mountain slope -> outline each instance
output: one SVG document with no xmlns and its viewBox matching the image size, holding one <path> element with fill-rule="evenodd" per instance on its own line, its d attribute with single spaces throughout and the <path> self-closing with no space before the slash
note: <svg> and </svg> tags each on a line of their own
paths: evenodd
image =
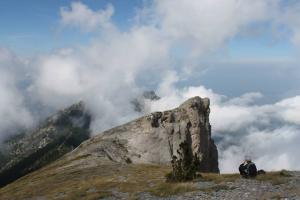
<svg viewBox="0 0 300 200">
<path fill-rule="evenodd" d="M 6 160 L 3 159 L 4 166 L 1 167 L 0 172 L 0 187 L 7 184 L 26 174 L 46 165 L 62 156 L 76 147 L 83 141 L 89 138 L 89 128 L 91 117 L 86 111 L 82 102 L 72 105 L 72 106 L 57 113 L 48 119 L 43 123 L 36 130 L 31 133 L 18 138 L 9 140 L 8 142 L 9 154 Z"/>
<path fill-rule="evenodd" d="M 171 156 L 176 154 L 178 146 L 181 142 L 188 142 L 193 153 L 197 154 L 202 158 L 201 165 L 201 171 L 218 172 L 217 157 L 217 150 L 210 136 L 209 113 L 209 100 L 196 97 L 186 101 L 177 108 L 163 112 L 156 112 L 125 124 L 106 131 L 84 142 L 74 150 L 52 163 L 27 175 L 4 187 L 0 188 L 0 199 L 12 199 L 16 200 L 23 199 L 101 199 L 178 199 L 277 199 L 282 198 L 299 199 L 300 177 L 299 172 L 269 172 L 254 179 L 245 179 L 236 174 L 201 173 L 201 177 L 192 182 L 178 183 L 165 183 L 165 174 L 171 170 L 169 163 Z"/>
</svg>

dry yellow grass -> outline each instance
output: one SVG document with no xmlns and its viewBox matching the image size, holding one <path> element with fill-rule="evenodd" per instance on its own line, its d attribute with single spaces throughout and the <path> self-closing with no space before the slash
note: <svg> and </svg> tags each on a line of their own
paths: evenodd
<svg viewBox="0 0 300 200">
<path fill-rule="evenodd" d="M 36 197 L 43 197 L 46 199 L 85 199 L 92 200 L 112 196 L 114 191 L 127 193 L 129 199 L 136 199 L 138 193 L 143 192 L 149 192 L 154 195 L 159 196 L 167 196 L 199 190 L 194 182 L 178 183 L 165 183 L 165 174 L 171 170 L 168 166 L 124 164 L 111 163 L 103 163 L 93 166 L 84 166 L 70 165 L 70 162 L 75 162 L 93 158 L 86 156 L 80 156 L 71 160 L 60 159 L 59 161 L 21 178 L 13 183 L 0 189 L 0 200 L 13 199 L 15 200 Z M 200 178 L 194 181 L 212 181 L 218 185 L 207 189 L 206 193 L 218 190 L 227 190 L 226 182 L 233 182 L 240 178 L 239 174 L 222 174 L 202 173 Z M 257 177 L 257 180 L 264 181 L 270 181 L 275 184 L 288 178 L 281 172 L 272 172 Z"/>
<path fill-rule="evenodd" d="M 201 180 L 208 181 L 212 181 L 218 184 L 219 183 L 229 182 L 233 182 L 242 177 L 238 174 L 225 174 L 209 173 L 201 173 L 202 178 L 200 178 L 200 182 Z"/>
<path fill-rule="evenodd" d="M 265 174 L 257 176 L 257 178 L 256 179 L 260 181 L 267 181 L 274 185 L 278 185 L 283 184 L 288 182 L 288 178 L 292 176 L 285 170 L 281 170 L 281 171 L 272 172 L 268 172 Z"/>
<path fill-rule="evenodd" d="M 62 168 L 62 166 L 68 166 L 69 163 L 64 160 L 62 160 L 23 177 L 11 184 L 5 187 L 0 189 L 0 199 L 21 199 L 33 197 L 44 197 L 47 199 L 52 199 L 56 198 L 61 199 L 97 199 L 113 195 L 111 191 L 115 191 L 128 193 L 130 198 L 134 199 L 136 193 L 144 191 L 153 193 L 154 194 L 160 194 L 163 188 L 171 188 L 169 192 L 166 191 L 166 195 L 181 192 L 190 191 L 189 187 L 182 184 L 171 184 L 165 183 L 164 175 L 171 169 L 167 166 L 145 165 L 123 165 L 111 163 L 106 165 L 100 165 L 96 167 L 78 169 L 77 167 L 68 167 Z"/>
</svg>

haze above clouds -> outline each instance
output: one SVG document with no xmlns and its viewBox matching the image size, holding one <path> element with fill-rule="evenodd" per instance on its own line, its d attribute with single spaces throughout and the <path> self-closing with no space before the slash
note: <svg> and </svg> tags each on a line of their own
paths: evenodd
<svg viewBox="0 0 300 200">
<path fill-rule="evenodd" d="M 209 97 L 211 101 L 211 120 L 213 131 L 219 150 L 221 172 L 233 172 L 245 155 L 250 155 L 260 168 L 269 169 L 300 169 L 300 155 L 294 155 L 300 142 L 300 103 L 299 88 L 300 72 L 297 58 L 300 38 L 300 25 L 298 21 L 300 13 L 300 2 L 295 1 L 265 0 L 230 0 L 226 1 L 218 0 L 155 0 L 145 2 L 143 7 L 138 8 L 128 30 L 123 30 L 111 19 L 117 11 L 111 3 L 98 11 L 82 2 L 72 2 L 66 7 L 59 8 L 60 20 L 60 28 L 66 29 L 73 28 L 77 29 L 83 34 L 93 34 L 89 44 L 55 50 L 51 53 L 24 58 L 5 48 L 0 48 L 0 140 L 6 137 L 11 129 L 17 127 L 32 127 L 41 118 L 54 111 L 68 106 L 83 99 L 94 116 L 92 127 L 93 134 L 138 117 L 141 113 L 133 112 L 131 101 L 149 87 L 157 92 L 161 99 L 154 102 L 146 101 L 145 112 L 169 109 L 176 107 L 185 100 L 194 96 Z M 238 58 L 227 56 L 227 48 L 230 43 L 240 37 L 254 40 L 263 38 L 267 35 L 273 41 L 284 41 L 295 48 L 295 53 L 284 57 L 256 57 L 245 55 Z M 193 81 L 198 78 L 204 80 L 211 69 L 218 74 L 210 79 L 211 83 L 225 79 L 230 75 L 239 79 L 234 83 L 237 89 L 245 93 L 237 96 L 210 89 L 210 85 L 202 85 L 203 81 Z M 276 86 L 281 91 L 286 91 L 282 98 L 261 103 L 265 95 L 260 91 L 276 91 Z M 259 85 L 254 75 L 260 68 L 263 72 L 256 74 L 268 74 L 268 78 Z M 226 65 L 238 65 L 238 70 L 227 71 Z M 287 85 L 283 88 L 279 88 L 281 83 L 276 82 L 278 75 Z M 243 79 L 251 81 L 244 86 Z M 258 91 L 252 90 L 262 87 Z M 265 68 L 266 63 L 269 67 Z"/>
</svg>

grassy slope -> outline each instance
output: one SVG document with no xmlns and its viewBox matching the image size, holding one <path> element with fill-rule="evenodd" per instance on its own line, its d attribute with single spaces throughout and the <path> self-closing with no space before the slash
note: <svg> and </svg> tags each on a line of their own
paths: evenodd
<svg viewBox="0 0 300 200">
<path fill-rule="evenodd" d="M 57 162 L 21 178 L 13 183 L 5 187 L 0 189 L 0 199 L 21 199 L 29 197 L 40 196 L 47 197 L 51 199 L 58 197 L 62 199 L 76 199 L 80 198 L 89 199 L 95 199 L 106 196 L 110 196 L 113 190 L 123 192 L 127 192 L 132 195 L 137 191 L 151 190 L 154 187 L 164 182 L 164 176 L 166 172 L 170 170 L 168 167 L 148 165 L 124 165 L 109 163 L 94 167 L 80 168 L 73 166 L 68 167 L 69 163 L 62 160 Z M 81 160 L 86 158 L 77 158 Z"/>
<path fill-rule="evenodd" d="M 86 156 L 68 160 L 62 159 L 35 172 L 23 177 L 11 184 L 5 187 L 0 189 L 0 199 L 20 199 L 36 197 L 44 197 L 48 199 L 98 199 L 102 197 L 112 196 L 114 192 L 123 192 L 129 194 L 128 198 L 135 199 L 137 193 L 142 192 L 149 192 L 154 195 L 159 196 L 167 196 L 175 194 L 198 190 L 194 182 L 183 183 L 165 183 L 164 175 L 171 170 L 166 166 L 144 165 L 124 165 L 108 162 L 104 162 L 96 166 L 84 166 L 82 162 L 87 159 Z M 222 183 L 234 181 L 241 177 L 237 174 L 229 174 L 225 175 L 213 174 L 202 174 L 202 178 L 198 179 L 197 181 L 205 180 L 214 182 L 221 185 L 216 187 L 208 188 L 206 192 L 210 192 L 214 190 L 227 189 L 222 187 Z M 259 179 L 262 181 L 270 181 L 274 183 L 283 183 L 284 177 L 278 172 L 266 174 Z M 78 165 L 74 165 L 74 161 L 82 164 Z"/>
</svg>

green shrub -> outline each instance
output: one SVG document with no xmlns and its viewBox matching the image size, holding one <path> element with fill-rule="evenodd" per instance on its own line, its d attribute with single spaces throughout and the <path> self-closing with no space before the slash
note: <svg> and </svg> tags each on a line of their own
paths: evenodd
<svg viewBox="0 0 300 200">
<path fill-rule="evenodd" d="M 179 146 L 179 150 L 177 152 L 179 156 L 179 158 L 178 158 L 174 155 L 171 162 L 172 166 L 172 171 L 166 174 L 166 178 L 167 182 L 177 182 L 188 181 L 192 180 L 197 177 L 196 171 L 197 172 L 198 171 L 200 163 L 200 159 L 198 157 L 196 153 L 194 156 L 187 141 L 183 141 Z"/>
</svg>

